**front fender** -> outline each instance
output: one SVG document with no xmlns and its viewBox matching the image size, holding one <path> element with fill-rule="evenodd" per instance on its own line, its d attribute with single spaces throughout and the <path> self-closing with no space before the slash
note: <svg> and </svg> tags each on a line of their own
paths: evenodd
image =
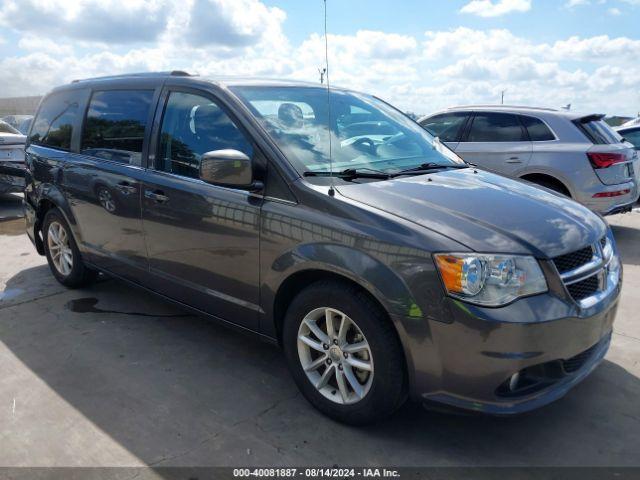
<svg viewBox="0 0 640 480">
<path fill-rule="evenodd" d="M 346 246 L 329 243 L 308 243 L 298 245 L 293 249 L 276 258 L 266 275 L 264 284 L 270 286 L 273 293 L 270 305 L 265 305 L 265 312 L 271 312 L 277 291 L 286 279 L 299 272 L 315 270 L 336 274 L 347 278 L 361 286 L 377 299 L 387 310 L 391 314 L 420 318 L 424 315 L 403 279 L 387 266 L 372 256 L 365 252 Z"/>
<path fill-rule="evenodd" d="M 265 319 L 262 330 L 267 336 L 277 337 L 277 328 L 273 316 L 275 300 L 279 289 L 286 280 L 299 273 L 307 271 L 317 271 L 336 274 L 352 281 L 368 291 L 386 310 L 397 331 L 404 353 L 410 385 L 414 384 L 414 366 L 416 361 L 413 351 L 420 351 L 422 356 L 433 365 L 437 365 L 436 349 L 424 347 L 432 344 L 429 319 L 442 318 L 448 315 L 441 313 L 435 313 L 439 302 L 434 302 L 427 306 L 422 299 L 416 300 L 405 280 L 388 266 L 366 252 L 349 247 L 330 243 L 306 243 L 298 246 L 276 258 L 264 276 L 266 288 L 262 290 Z"/>
</svg>

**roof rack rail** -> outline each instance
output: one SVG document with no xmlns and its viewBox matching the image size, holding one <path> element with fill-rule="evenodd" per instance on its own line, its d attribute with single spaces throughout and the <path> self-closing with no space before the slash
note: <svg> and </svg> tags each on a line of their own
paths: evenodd
<svg viewBox="0 0 640 480">
<path fill-rule="evenodd" d="M 70 83 L 78 83 L 86 81 L 101 80 L 105 80 L 122 78 L 143 77 L 148 77 L 177 76 L 194 76 L 187 72 L 180 70 L 172 70 L 174 71 L 154 72 L 143 72 L 123 74 L 103 76 L 84 79 L 75 79 Z"/>
<path fill-rule="evenodd" d="M 548 107 L 540 107 L 521 105 L 514 105 L 492 104 L 470 104 L 468 105 L 461 105 L 452 107 L 448 107 L 448 109 L 467 108 L 501 108 L 510 109 L 508 108 L 517 109 L 524 109 L 546 111 L 558 111 L 560 110 Z"/>
</svg>

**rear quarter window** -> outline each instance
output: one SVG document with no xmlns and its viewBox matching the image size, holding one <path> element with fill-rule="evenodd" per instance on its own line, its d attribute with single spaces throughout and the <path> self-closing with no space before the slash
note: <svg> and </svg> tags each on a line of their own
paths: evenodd
<svg viewBox="0 0 640 480">
<path fill-rule="evenodd" d="M 531 141 L 548 141 L 555 140 L 555 136 L 545 123 L 539 119 L 533 117 L 525 116 L 520 116 L 520 119 L 523 125 L 526 129 L 528 134 Z"/>
<path fill-rule="evenodd" d="M 51 94 L 44 99 L 34 120 L 29 139 L 30 144 L 40 145 L 67 151 L 71 149 L 71 144 L 74 128 L 76 128 L 80 105 L 83 95 L 81 91 L 71 90 Z"/>
</svg>

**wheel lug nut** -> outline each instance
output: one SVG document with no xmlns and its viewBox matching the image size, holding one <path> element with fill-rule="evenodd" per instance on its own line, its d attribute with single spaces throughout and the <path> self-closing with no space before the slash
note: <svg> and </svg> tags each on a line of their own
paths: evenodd
<svg viewBox="0 0 640 480">
<path fill-rule="evenodd" d="M 329 357 L 326 361 L 327 365 L 331 365 L 332 361 Z"/>
<path fill-rule="evenodd" d="M 339 364 L 338 368 L 341 372 L 343 369 L 343 368 L 342 364 Z"/>
<path fill-rule="evenodd" d="M 323 348 L 324 350 L 328 350 L 329 346 L 327 344 L 323 344 Z"/>
<path fill-rule="evenodd" d="M 333 342 L 334 345 L 337 345 L 338 344 L 338 340 L 336 339 L 334 339 Z"/>
<path fill-rule="evenodd" d="M 348 358 L 348 353 L 346 352 L 343 353 L 344 358 Z"/>
</svg>

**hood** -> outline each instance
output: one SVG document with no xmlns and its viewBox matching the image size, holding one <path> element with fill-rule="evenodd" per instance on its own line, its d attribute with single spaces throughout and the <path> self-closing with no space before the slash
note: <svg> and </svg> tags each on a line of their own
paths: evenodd
<svg viewBox="0 0 640 480">
<path fill-rule="evenodd" d="M 337 189 L 343 196 L 405 219 L 444 235 L 478 252 L 497 253 L 531 254 L 539 258 L 550 258 L 573 251 L 595 242 L 605 234 L 607 226 L 602 219 L 582 205 L 561 196 L 516 180 L 469 168 L 362 184 L 341 185 Z"/>
<path fill-rule="evenodd" d="M 4 133 L 0 133 L 0 147 L 3 145 L 24 145 L 26 140 L 26 136 L 21 134 Z"/>
</svg>

